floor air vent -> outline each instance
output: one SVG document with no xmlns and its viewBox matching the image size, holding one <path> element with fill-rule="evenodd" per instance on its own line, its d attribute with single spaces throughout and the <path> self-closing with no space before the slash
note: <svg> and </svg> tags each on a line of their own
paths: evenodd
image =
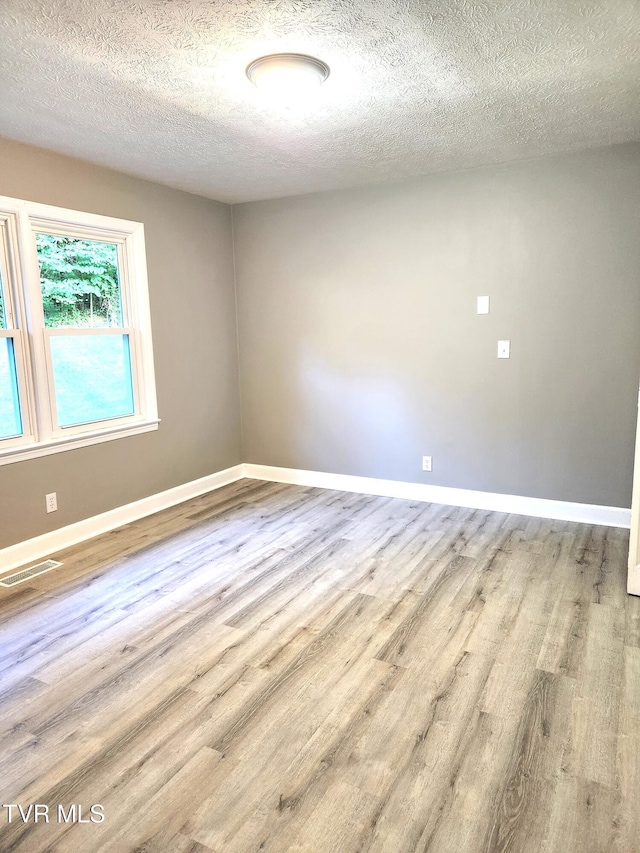
<svg viewBox="0 0 640 853">
<path fill-rule="evenodd" d="M 11 587 L 62 565 L 62 563 L 51 560 L 46 560 L 35 565 L 27 569 L 21 570 L 13 574 L 0 578 L 0 586 L 7 587 Z"/>
</svg>

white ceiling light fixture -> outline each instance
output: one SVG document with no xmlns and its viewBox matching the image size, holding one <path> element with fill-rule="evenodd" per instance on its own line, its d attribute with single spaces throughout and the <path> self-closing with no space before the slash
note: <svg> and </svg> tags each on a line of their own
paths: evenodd
<svg viewBox="0 0 640 853">
<path fill-rule="evenodd" d="M 308 55 L 288 53 L 280 53 L 261 57 L 253 61 L 247 66 L 246 73 L 248 78 L 257 88 L 271 95 L 282 97 L 299 96 L 305 95 L 317 88 L 328 78 L 330 70 L 327 64 L 318 59 Z"/>
</svg>

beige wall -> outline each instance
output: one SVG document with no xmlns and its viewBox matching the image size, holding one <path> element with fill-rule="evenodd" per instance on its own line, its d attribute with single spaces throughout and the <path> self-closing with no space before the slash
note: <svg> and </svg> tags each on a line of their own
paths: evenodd
<svg viewBox="0 0 640 853">
<path fill-rule="evenodd" d="M 640 145 L 629 145 L 587 153 L 436 176 L 404 184 L 238 205 L 234 209 L 245 461 L 614 506 L 629 506 L 640 357 Z M 491 315 L 475 315 L 476 295 L 491 295 Z M 497 340 L 512 340 L 512 359 L 496 359 Z M 423 453 L 435 457 L 432 475 L 419 470 Z"/>
<path fill-rule="evenodd" d="M 145 227 L 159 412 L 162 420 L 159 431 L 0 467 L 0 548 L 239 463 L 240 459 L 239 402 L 231 218 L 229 206 L 0 138 L 0 194 L 143 222 Z M 45 514 L 44 495 L 57 491 L 59 512 Z"/>
</svg>

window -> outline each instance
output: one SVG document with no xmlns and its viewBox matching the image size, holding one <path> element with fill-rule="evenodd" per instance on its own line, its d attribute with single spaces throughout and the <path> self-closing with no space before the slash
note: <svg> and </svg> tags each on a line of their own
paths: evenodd
<svg viewBox="0 0 640 853">
<path fill-rule="evenodd" d="M 149 311 L 143 225 L 125 221 L 0 197 L 0 464 L 156 429 L 158 424 Z"/>
</svg>

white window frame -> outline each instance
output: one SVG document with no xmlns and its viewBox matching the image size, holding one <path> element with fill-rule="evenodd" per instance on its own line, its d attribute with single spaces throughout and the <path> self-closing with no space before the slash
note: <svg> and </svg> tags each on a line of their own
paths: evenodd
<svg viewBox="0 0 640 853">
<path fill-rule="evenodd" d="M 14 344 L 23 430 L 22 436 L 0 440 L 0 465 L 155 430 L 159 423 L 157 408 L 144 232 L 142 223 L 71 210 L 0 196 L 0 269 L 5 286 L 5 310 L 8 329 L 0 329 L 0 338 L 12 337 Z M 81 329 L 45 327 L 35 233 L 48 233 L 117 244 L 123 321 L 123 327 L 105 327 Z M 128 336 L 132 376 L 134 411 L 132 415 L 84 424 L 63 427 L 58 424 L 50 341 L 54 336 L 97 335 Z"/>
</svg>

